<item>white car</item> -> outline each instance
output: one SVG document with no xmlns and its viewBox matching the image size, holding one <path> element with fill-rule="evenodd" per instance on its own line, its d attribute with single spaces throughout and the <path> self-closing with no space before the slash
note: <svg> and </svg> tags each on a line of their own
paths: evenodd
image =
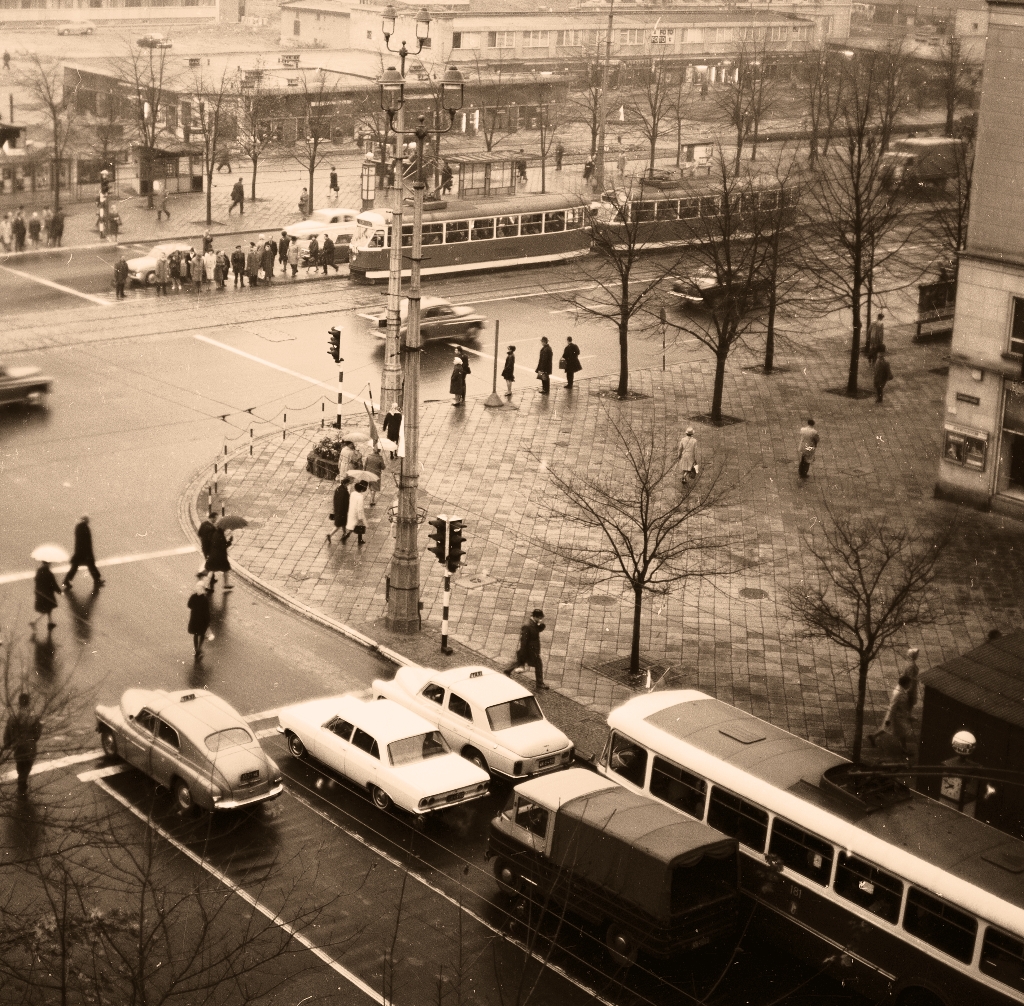
<svg viewBox="0 0 1024 1006">
<path fill-rule="evenodd" d="M 56 30 L 58 35 L 67 35 L 71 34 L 90 35 L 96 31 L 96 25 L 92 22 L 87 20 L 79 21 L 69 22 L 58 25 Z"/>
<path fill-rule="evenodd" d="M 159 253 L 163 252 L 169 257 L 172 252 L 176 250 L 182 253 L 187 253 L 194 245 L 183 242 L 166 242 L 153 247 L 148 254 L 127 260 L 129 281 L 146 285 L 155 285 L 155 270 Z"/>
<path fill-rule="evenodd" d="M 291 754 L 298 759 L 309 755 L 369 791 L 376 806 L 383 811 L 393 804 L 417 816 L 487 796 L 490 778 L 486 772 L 453 753 L 434 725 L 396 703 L 363 700 L 354 695 L 340 695 L 292 705 L 279 711 L 279 731 L 284 734 Z"/>
<path fill-rule="evenodd" d="M 315 210 L 310 218 L 284 227 L 283 231 L 291 238 L 297 241 L 300 254 L 300 263 L 305 264 L 310 239 L 315 236 L 322 249 L 324 234 L 328 234 L 335 245 L 335 261 L 339 263 L 347 261 L 349 245 L 356 228 L 356 221 L 361 211 L 352 209 L 334 207 Z"/>
<path fill-rule="evenodd" d="M 477 765 L 493 773 L 516 780 L 522 780 L 538 774 L 568 767 L 572 764 L 574 752 L 570 739 L 546 719 L 535 697 L 527 688 L 505 675 L 487 668 L 472 666 L 440 671 L 414 666 L 399 668 L 394 680 L 374 680 L 372 690 L 377 699 L 390 699 L 425 718 L 441 732 L 452 748 Z"/>
</svg>

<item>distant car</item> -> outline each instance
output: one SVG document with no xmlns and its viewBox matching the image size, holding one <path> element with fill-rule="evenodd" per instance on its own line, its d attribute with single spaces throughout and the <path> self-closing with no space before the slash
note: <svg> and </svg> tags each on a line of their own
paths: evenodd
<svg viewBox="0 0 1024 1006">
<path fill-rule="evenodd" d="M 103 750 L 108 757 L 119 757 L 171 791 L 180 809 L 186 811 L 199 807 L 210 811 L 236 809 L 276 798 L 284 790 L 279 768 L 264 751 L 245 720 L 226 701 L 203 689 L 175 691 L 130 689 L 124 693 L 118 706 L 97 706 L 95 712 Z"/>
<path fill-rule="evenodd" d="M 164 35 L 156 33 L 150 33 L 137 39 L 137 45 L 140 47 L 154 49 L 167 49 L 172 48 L 173 42 Z"/>
<path fill-rule="evenodd" d="M 397 703 L 366 701 L 354 695 L 341 695 L 297 704 L 278 711 L 279 730 L 284 734 L 291 754 L 299 759 L 309 755 L 369 791 L 376 807 L 385 811 L 392 803 L 411 814 L 421 815 L 481 798 L 489 792 L 489 774 L 452 752 L 436 726 Z"/>
<path fill-rule="evenodd" d="M 93 22 L 85 20 L 65 23 L 58 25 L 56 31 L 58 35 L 70 35 L 74 34 L 83 35 L 92 35 L 96 30 L 96 26 Z"/>
<path fill-rule="evenodd" d="M 454 305 L 448 300 L 435 297 L 421 297 L 420 313 L 421 338 L 427 341 L 448 339 L 454 336 L 472 335 L 486 327 L 486 319 L 471 307 Z M 374 324 L 374 332 L 379 338 L 384 338 L 387 321 L 385 312 L 375 315 L 366 315 Z M 403 335 L 407 332 L 408 314 L 408 299 L 402 299 L 400 306 L 401 330 Z"/>
<path fill-rule="evenodd" d="M 508 676 L 484 667 L 469 666 L 442 671 L 407 665 L 399 669 L 394 679 L 373 681 L 373 694 L 380 699 L 390 699 L 423 717 L 441 732 L 452 748 L 483 769 L 517 781 L 572 765 L 574 751 L 570 739 L 546 719 L 535 697 L 528 689 Z"/>
<path fill-rule="evenodd" d="M 676 278 L 673 283 L 671 294 L 685 305 L 703 306 L 713 308 L 719 305 L 726 295 L 726 288 L 720 281 L 714 269 L 710 267 L 702 267 L 688 277 Z M 769 288 L 769 281 L 757 277 L 749 289 L 749 308 L 760 306 L 765 301 Z M 737 299 L 742 292 L 742 285 L 738 285 L 733 289 Z"/>
<path fill-rule="evenodd" d="M 132 258 L 127 261 L 130 282 L 148 285 L 152 285 L 156 283 L 155 271 L 157 260 L 161 251 L 169 256 L 175 250 L 186 253 L 194 246 L 190 243 L 178 241 L 162 243 L 153 247 L 147 255 Z"/>
<path fill-rule="evenodd" d="M 356 221 L 360 211 L 347 208 L 327 208 L 314 211 L 310 218 L 284 227 L 284 232 L 297 241 L 301 264 L 306 265 L 309 242 L 314 235 L 322 248 L 324 234 L 328 234 L 335 245 L 335 261 L 340 263 L 348 260 L 349 245 L 356 228 Z"/>
<path fill-rule="evenodd" d="M 0 363 L 0 405 L 19 403 L 38 404 L 51 389 L 53 378 L 43 374 L 40 368 L 35 366 L 10 366 Z"/>
</svg>

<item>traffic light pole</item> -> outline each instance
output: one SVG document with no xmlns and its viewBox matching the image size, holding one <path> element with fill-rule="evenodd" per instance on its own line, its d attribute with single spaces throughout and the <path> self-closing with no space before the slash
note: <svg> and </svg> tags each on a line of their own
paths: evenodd
<svg viewBox="0 0 1024 1006">
<path fill-rule="evenodd" d="M 446 655 L 451 655 L 453 651 L 448 645 L 449 612 L 451 596 L 451 574 L 446 572 L 444 578 L 443 610 L 442 615 L 441 638 L 441 651 Z"/>
<path fill-rule="evenodd" d="M 335 426 L 340 431 L 342 427 L 343 380 L 344 376 L 343 371 L 339 369 L 338 374 L 338 379 L 337 398 Z M 345 361 L 342 357 L 337 360 L 339 365 Z"/>
</svg>

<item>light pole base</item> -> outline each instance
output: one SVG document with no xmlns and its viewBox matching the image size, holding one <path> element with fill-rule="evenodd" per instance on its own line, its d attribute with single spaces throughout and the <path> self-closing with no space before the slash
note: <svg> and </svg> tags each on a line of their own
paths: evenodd
<svg viewBox="0 0 1024 1006">
<path fill-rule="evenodd" d="M 496 392 L 492 392 L 484 403 L 485 408 L 504 408 L 504 403 L 500 397 Z"/>
</svg>

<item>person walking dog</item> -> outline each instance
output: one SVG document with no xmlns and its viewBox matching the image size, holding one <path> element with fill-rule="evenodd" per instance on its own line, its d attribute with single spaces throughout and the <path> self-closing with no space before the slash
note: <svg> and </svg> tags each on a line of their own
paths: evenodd
<svg viewBox="0 0 1024 1006">
<path fill-rule="evenodd" d="M 543 663 L 540 650 L 540 634 L 546 627 L 543 621 L 544 613 L 540 608 L 533 610 L 530 617 L 521 628 L 519 644 L 515 661 L 511 667 L 505 671 L 507 676 L 511 676 L 512 672 L 522 667 L 530 667 L 534 669 L 536 686 L 537 690 L 548 690 L 549 686 L 544 683 L 543 676 Z"/>
<path fill-rule="evenodd" d="M 80 566 L 85 566 L 91 574 L 95 588 L 103 586 L 105 582 L 95 564 L 91 530 L 88 516 L 83 514 L 74 529 L 74 551 L 70 561 L 70 567 L 64 578 L 63 583 L 64 588 L 69 588 Z"/>
<path fill-rule="evenodd" d="M 541 337 L 541 348 L 536 373 L 541 382 L 541 389 L 540 394 L 546 395 L 550 393 L 550 376 L 552 371 L 553 353 L 548 341 L 547 337 Z"/>
<path fill-rule="evenodd" d="M 573 391 L 574 375 L 582 369 L 579 359 L 580 349 L 573 341 L 572 337 L 568 335 L 566 344 L 559 362 L 559 368 L 565 372 L 566 380 L 566 391 Z"/>
<path fill-rule="evenodd" d="M 799 477 L 806 479 L 819 442 L 819 434 L 815 427 L 813 418 L 808 418 L 804 427 L 800 429 L 799 450 Z"/>
</svg>

